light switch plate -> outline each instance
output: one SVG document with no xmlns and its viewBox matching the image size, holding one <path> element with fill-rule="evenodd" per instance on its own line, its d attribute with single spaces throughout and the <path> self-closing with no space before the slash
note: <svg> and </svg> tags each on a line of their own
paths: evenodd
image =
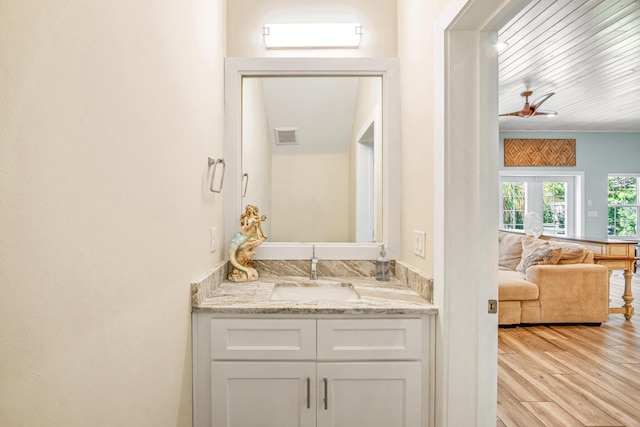
<svg viewBox="0 0 640 427">
<path fill-rule="evenodd" d="M 426 257 L 425 252 L 426 232 L 417 230 L 414 230 L 414 254 L 422 257 Z"/>
</svg>

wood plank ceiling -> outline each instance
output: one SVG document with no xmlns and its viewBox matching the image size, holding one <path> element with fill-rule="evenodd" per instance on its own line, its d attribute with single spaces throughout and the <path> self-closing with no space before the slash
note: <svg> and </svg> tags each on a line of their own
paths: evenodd
<svg viewBox="0 0 640 427">
<path fill-rule="evenodd" d="M 530 102 L 549 92 L 556 92 L 539 109 L 558 111 L 558 116 L 551 118 L 542 116 L 525 118 L 515 117 L 500 117 L 500 130 L 573 131 L 625 131 L 640 132 L 640 0 L 531 0 L 523 10 L 498 32 L 498 40 L 509 44 L 499 55 L 499 113 L 506 113 L 521 110 L 525 102 L 519 93 L 529 90 L 533 91 Z"/>
</svg>

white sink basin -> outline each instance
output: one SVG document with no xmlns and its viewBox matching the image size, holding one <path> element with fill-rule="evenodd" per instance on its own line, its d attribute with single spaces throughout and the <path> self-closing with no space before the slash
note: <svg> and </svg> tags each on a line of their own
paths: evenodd
<svg viewBox="0 0 640 427">
<path fill-rule="evenodd" d="M 351 283 L 327 281 L 318 281 L 316 282 L 308 282 L 301 283 L 291 282 L 279 283 L 274 286 L 271 296 L 271 300 L 317 301 L 334 301 L 357 300 L 361 297 Z"/>
</svg>

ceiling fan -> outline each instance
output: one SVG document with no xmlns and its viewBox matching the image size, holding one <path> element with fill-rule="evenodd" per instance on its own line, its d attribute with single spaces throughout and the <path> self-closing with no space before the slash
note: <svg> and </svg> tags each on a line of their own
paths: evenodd
<svg viewBox="0 0 640 427">
<path fill-rule="evenodd" d="M 513 116 L 522 117 L 526 118 L 534 116 L 545 116 L 549 117 L 556 116 L 558 113 L 555 111 L 543 111 L 539 110 L 540 105 L 544 102 L 554 94 L 553 92 L 542 95 L 541 97 L 537 99 L 530 105 L 528 98 L 532 95 L 533 91 L 526 91 L 520 94 L 522 95 L 520 96 L 525 97 L 525 103 L 522 110 L 510 113 L 500 114 L 500 116 Z"/>
</svg>

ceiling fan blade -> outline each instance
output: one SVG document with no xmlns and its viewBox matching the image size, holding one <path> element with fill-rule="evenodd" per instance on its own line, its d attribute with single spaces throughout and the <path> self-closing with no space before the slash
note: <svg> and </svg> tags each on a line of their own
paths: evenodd
<svg viewBox="0 0 640 427">
<path fill-rule="evenodd" d="M 547 111 L 536 111 L 532 114 L 535 116 L 546 116 L 550 117 L 557 116 L 557 111 L 553 111 L 549 110 Z"/>
<path fill-rule="evenodd" d="M 507 116 L 524 117 L 528 117 L 533 114 L 533 110 L 519 110 L 521 111 L 516 111 L 509 113 L 499 114 L 499 116 Z"/>
<path fill-rule="evenodd" d="M 553 95 L 556 93 L 552 92 L 543 95 L 535 100 L 531 105 L 531 108 L 535 110 L 536 109 L 540 107 L 540 105 Z"/>
<path fill-rule="evenodd" d="M 533 103 L 529 105 L 528 99 L 532 92 L 533 91 L 527 91 L 520 94 L 522 95 L 520 96 L 525 97 L 525 103 L 523 109 L 519 111 L 502 114 L 499 114 L 499 116 L 514 116 L 524 118 L 528 118 L 534 116 L 556 116 L 558 113 L 555 111 L 538 111 L 538 109 L 542 103 L 556 93 L 553 92 L 545 94 L 540 97 Z"/>
</svg>

